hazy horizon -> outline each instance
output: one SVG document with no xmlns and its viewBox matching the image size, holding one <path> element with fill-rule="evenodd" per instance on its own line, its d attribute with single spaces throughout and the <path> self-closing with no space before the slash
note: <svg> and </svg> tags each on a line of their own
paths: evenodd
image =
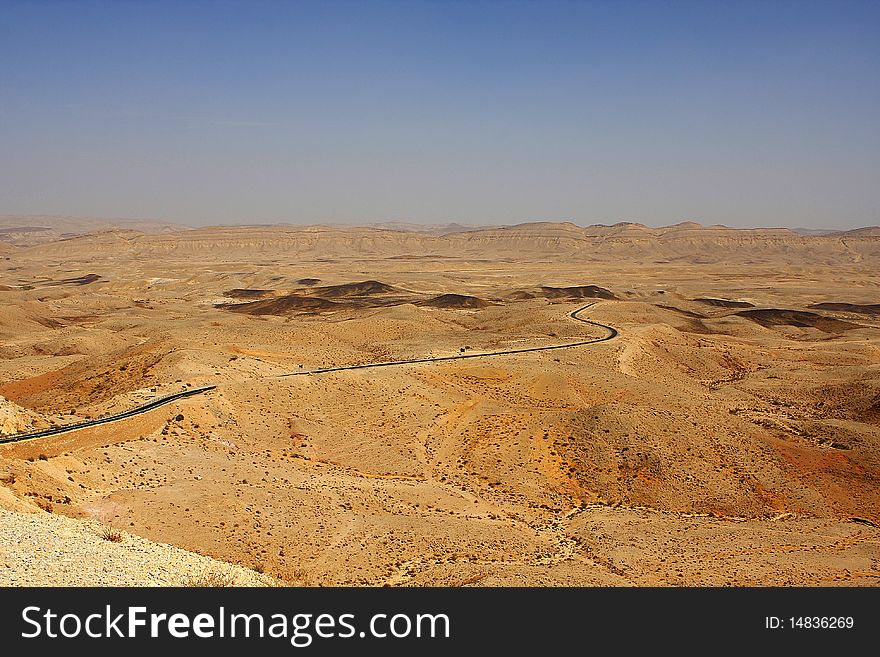
<svg viewBox="0 0 880 657">
<path fill-rule="evenodd" d="M 735 226 L 723 224 L 714 224 L 688 219 L 670 223 L 646 222 L 636 220 L 600 221 L 579 221 L 567 218 L 526 220 L 497 223 L 485 223 L 462 221 L 448 221 L 422 222 L 402 220 L 372 221 L 299 221 L 283 220 L 264 222 L 243 222 L 231 220 L 196 224 L 183 221 L 165 219 L 160 217 L 123 217 L 9 213 L 0 211 L 0 223 L 13 217 L 35 221 L 35 227 L 41 219 L 72 220 L 91 221 L 123 224 L 128 223 L 147 223 L 175 225 L 185 229 L 209 228 L 214 226 L 223 227 L 268 226 L 319 226 L 347 228 L 364 227 L 387 227 L 392 230 L 395 223 L 405 227 L 418 226 L 442 228 L 457 225 L 467 229 L 477 229 L 513 226 L 532 223 L 570 223 L 582 228 L 594 226 L 613 226 L 619 224 L 639 224 L 653 229 L 666 228 L 685 223 L 695 223 L 705 227 L 719 226 L 738 230 L 761 229 L 784 229 L 815 233 L 843 231 L 877 227 L 877 223 L 845 228 L 786 226 L 769 224 L 765 225 L 747 225 Z"/>
<path fill-rule="evenodd" d="M 691 220 L 706 225 L 843 230 L 880 224 L 880 29 L 880 4 L 868 2 L 545 2 L 335 2 L 331 3 L 215 2 L 6 2 L 0 12 L 0 213 L 106 218 L 146 217 L 192 226 L 223 224 L 364 224 L 390 222 L 483 225 L 565 220 L 582 226 L 630 221 L 656 227 Z"/>
</svg>

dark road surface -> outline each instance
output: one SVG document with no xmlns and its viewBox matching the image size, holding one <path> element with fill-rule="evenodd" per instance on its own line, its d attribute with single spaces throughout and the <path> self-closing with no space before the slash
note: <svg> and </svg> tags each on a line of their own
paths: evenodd
<svg viewBox="0 0 880 657">
<path fill-rule="evenodd" d="M 544 351 L 576 347 L 608 341 L 616 338 L 620 333 L 613 327 L 579 317 L 581 313 L 598 302 L 590 302 L 567 315 L 577 321 L 599 327 L 607 331 L 606 335 L 602 337 L 555 345 L 514 349 L 490 352 L 464 353 L 455 355 L 334 367 L 300 371 L 278 375 L 279 377 L 315 375 L 324 373 L 422 363 L 427 363 Z M 164 396 L 122 412 L 71 424 L 37 431 L 0 437 L 0 444 L 42 438 L 121 420 L 141 414 L 183 398 L 202 393 L 215 389 L 217 385 L 209 385 Z"/>
</svg>

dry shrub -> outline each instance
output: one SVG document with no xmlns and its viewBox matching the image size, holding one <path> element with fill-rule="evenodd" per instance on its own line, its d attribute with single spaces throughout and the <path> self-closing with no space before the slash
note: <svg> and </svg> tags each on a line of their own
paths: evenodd
<svg viewBox="0 0 880 657">
<path fill-rule="evenodd" d="M 277 578 L 288 586 L 308 587 L 315 585 L 310 572 L 306 569 L 302 567 L 298 567 L 290 570 L 286 570 L 280 573 L 276 574 Z"/>
<path fill-rule="evenodd" d="M 188 577 L 183 581 L 183 586 L 188 587 L 223 588 L 235 586 L 235 575 L 229 571 L 223 571 L 215 569 L 208 569 L 197 575 Z"/>
<path fill-rule="evenodd" d="M 123 539 L 122 535 L 120 530 L 114 528 L 112 524 L 106 526 L 102 528 L 100 535 L 102 539 L 112 542 L 117 543 L 121 543 Z"/>
<path fill-rule="evenodd" d="M 103 524 L 99 532 L 99 536 L 104 540 L 116 543 L 122 542 L 123 538 L 121 531 L 115 527 L 115 522 L 119 520 L 120 516 L 125 510 L 124 506 L 114 501 L 105 499 L 83 506 L 84 511 L 95 517 Z"/>
</svg>

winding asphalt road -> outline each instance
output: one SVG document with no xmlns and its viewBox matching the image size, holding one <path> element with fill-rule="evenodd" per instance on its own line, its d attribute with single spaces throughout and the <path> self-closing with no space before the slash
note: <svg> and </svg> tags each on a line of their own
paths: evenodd
<svg viewBox="0 0 880 657">
<path fill-rule="evenodd" d="M 141 414 L 180 399 L 215 389 L 215 384 L 191 389 L 157 398 L 146 403 L 116 414 L 108 415 L 93 419 L 29 433 L 17 434 L 0 437 L 0 444 L 15 442 L 50 436 L 117 421 Z"/>
<path fill-rule="evenodd" d="M 489 352 L 464 353 L 455 355 L 373 363 L 307 370 L 276 375 L 279 377 L 315 375 L 324 373 L 410 364 L 436 362 L 544 351 L 583 346 L 612 340 L 619 335 L 618 330 L 610 326 L 579 317 L 579 314 L 599 302 L 591 302 L 567 314 L 572 319 L 604 329 L 608 333 L 601 337 L 555 345 L 523 348 Z M 109 423 L 138 415 L 183 398 L 206 392 L 215 389 L 217 385 L 209 385 L 167 395 L 119 413 L 39 431 L 0 437 L 0 444 L 42 438 Z"/>
<path fill-rule="evenodd" d="M 392 366 L 410 364 L 435 362 L 533 352 L 575 347 L 607 341 L 613 339 L 619 335 L 618 329 L 593 321 L 581 318 L 577 315 L 599 302 L 591 302 L 567 315 L 574 320 L 605 329 L 608 333 L 603 337 L 563 344 L 488 352 L 480 352 L 437 357 L 432 357 L 344 366 L 300 371 L 278 375 L 280 377 L 308 375 L 350 370 Z"/>
</svg>

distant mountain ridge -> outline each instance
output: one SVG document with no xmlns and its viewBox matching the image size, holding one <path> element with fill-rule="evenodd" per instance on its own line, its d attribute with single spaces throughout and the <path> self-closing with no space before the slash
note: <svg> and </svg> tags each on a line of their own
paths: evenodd
<svg viewBox="0 0 880 657">
<path fill-rule="evenodd" d="M 55 241 L 61 239 L 97 232 L 111 230 L 131 230 L 148 234 L 160 232 L 185 230 L 189 227 L 177 223 L 148 219 L 96 218 L 53 215 L 30 215 L 0 214 L 0 242 L 25 246 Z"/>
<path fill-rule="evenodd" d="M 786 228 L 731 228 L 717 225 L 705 226 L 691 222 L 656 228 L 629 222 L 581 227 L 569 222 L 536 222 L 496 227 L 472 228 L 442 234 L 372 227 L 294 226 L 290 225 L 216 226 L 179 230 L 166 227 L 155 232 L 116 230 L 59 239 L 30 247 L 27 251 L 61 257 L 93 248 L 111 253 L 120 250 L 147 257 L 151 254 L 175 254 L 185 258 L 214 257 L 222 253 L 240 258 L 296 257 L 310 259 L 356 257 L 448 257 L 474 259 L 563 260 L 574 262 L 596 262 L 633 261 L 642 263 L 675 264 L 727 263 L 744 265 L 766 263 L 813 264 L 880 263 L 880 226 L 831 233 L 807 234 Z"/>
</svg>

